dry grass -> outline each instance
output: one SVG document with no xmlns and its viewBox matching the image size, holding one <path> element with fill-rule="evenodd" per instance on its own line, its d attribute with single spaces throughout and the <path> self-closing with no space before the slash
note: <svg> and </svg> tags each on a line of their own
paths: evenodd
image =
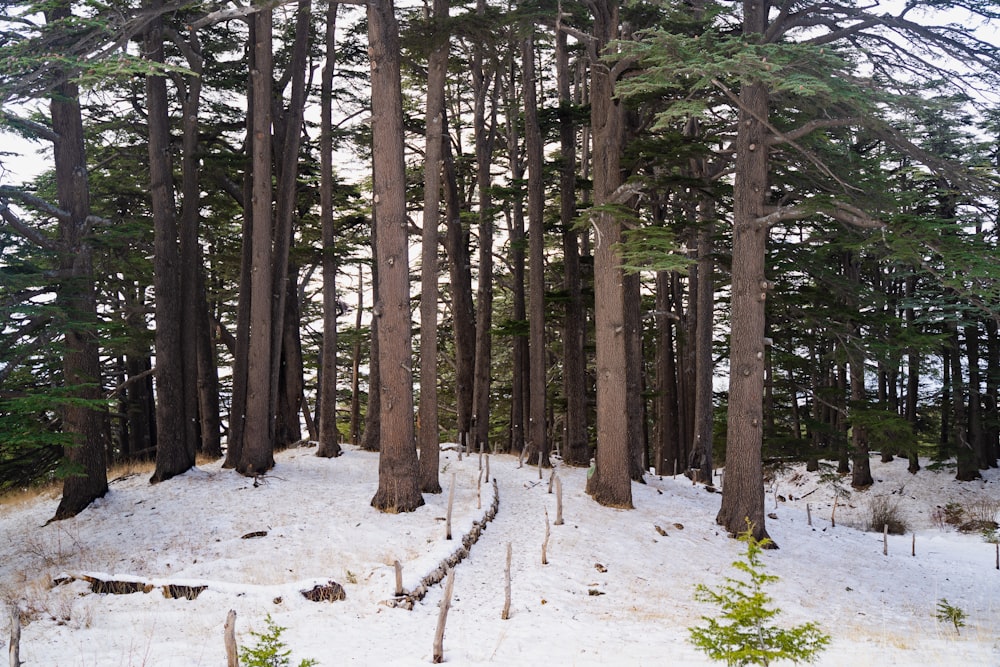
<svg viewBox="0 0 1000 667">
<path fill-rule="evenodd" d="M 875 496 L 868 501 L 868 514 L 865 529 L 874 532 L 881 532 L 887 525 L 889 534 L 902 535 L 908 531 L 908 526 L 901 512 L 899 500 L 895 497 L 885 496 Z"/>
</svg>

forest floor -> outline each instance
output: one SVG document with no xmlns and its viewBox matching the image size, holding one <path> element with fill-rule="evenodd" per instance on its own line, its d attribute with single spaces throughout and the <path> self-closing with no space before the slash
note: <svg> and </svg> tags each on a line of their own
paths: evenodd
<svg viewBox="0 0 1000 667">
<path fill-rule="evenodd" d="M 20 658 L 27 666 L 164 667 L 226 664 L 222 630 L 229 609 L 235 610 L 237 643 L 251 647 L 271 616 L 294 659 L 313 658 L 321 665 L 429 665 L 443 586 L 434 584 L 412 610 L 393 607 L 396 559 L 402 564 L 404 589 L 413 590 L 446 559 L 458 557 L 463 537 L 484 521 L 499 493 L 498 511 L 455 570 L 454 596 L 444 636 L 444 662 L 456 665 L 710 665 L 688 640 L 690 628 L 718 610 L 693 599 L 695 584 L 718 587 L 745 549 L 714 524 L 721 496 L 682 477 L 647 475 L 647 484 L 633 484 L 634 511 L 602 508 L 584 493 L 586 470 L 557 466 L 563 488 L 564 524 L 555 526 L 557 495 L 549 492 L 549 471 L 519 465 L 513 456 L 490 456 L 492 484 L 480 483 L 480 460 L 445 449 L 441 458 L 443 495 L 425 495 L 426 505 L 409 514 L 380 514 L 368 505 L 377 485 L 377 455 L 350 448 L 338 459 L 317 459 L 311 446 L 278 453 L 275 469 L 259 479 L 245 478 L 212 462 L 154 487 L 139 473 L 114 479 L 109 494 L 75 518 L 46 525 L 59 500 L 55 492 L 20 501 L 0 501 L 0 625 L 6 648 L 10 604 L 18 605 L 25 620 L 20 642 Z M 814 620 L 833 638 L 819 665 L 1000 665 L 1000 572 L 995 567 L 995 547 L 978 534 L 961 532 L 945 519 L 1000 507 L 1000 470 L 985 471 L 983 480 L 959 484 L 948 467 L 909 474 L 905 459 L 884 464 L 872 458 L 875 485 L 867 491 L 849 491 L 849 480 L 788 465 L 767 479 L 768 531 L 781 548 L 763 553 L 766 571 L 781 578 L 768 588 L 783 627 Z M 873 504 L 895 504 L 908 532 L 889 536 L 885 556 L 882 533 L 864 531 Z M 344 587 L 346 600 L 312 603 L 300 593 L 333 580 Z M 942 599 L 967 614 L 961 631 L 935 617 Z M 507 543 L 512 550 L 510 619 L 501 620 Z M 455 482 L 453 540 L 445 540 L 448 488 Z M 167 599 L 162 592 L 167 585 L 175 592 L 203 589 L 195 599 Z M 541 562 L 548 520 L 547 565 Z M 137 590 L 149 592 L 114 594 L 94 590 Z"/>
</svg>

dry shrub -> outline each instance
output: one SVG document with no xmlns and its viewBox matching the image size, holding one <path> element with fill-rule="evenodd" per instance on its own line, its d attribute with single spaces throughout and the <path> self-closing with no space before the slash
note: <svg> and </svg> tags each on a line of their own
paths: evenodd
<svg viewBox="0 0 1000 667">
<path fill-rule="evenodd" d="M 998 526 L 996 519 L 1000 509 L 1000 500 L 981 498 L 968 503 L 965 513 L 966 520 L 959 525 L 959 531 L 971 533 L 995 530 Z"/>
<path fill-rule="evenodd" d="M 868 517 L 866 531 L 882 532 L 887 525 L 890 534 L 905 534 L 909 528 L 901 514 L 898 499 L 888 496 L 875 496 L 868 501 Z"/>
</svg>

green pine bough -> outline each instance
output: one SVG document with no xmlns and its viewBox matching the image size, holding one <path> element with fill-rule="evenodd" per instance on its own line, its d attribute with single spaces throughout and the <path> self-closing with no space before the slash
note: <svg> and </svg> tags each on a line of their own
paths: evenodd
<svg viewBox="0 0 1000 667">
<path fill-rule="evenodd" d="M 690 641 L 713 660 L 734 667 L 749 665 L 768 665 L 777 660 L 812 663 L 830 642 L 830 637 L 822 632 L 817 624 L 811 622 L 785 629 L 773 625 L 772 621 L 780 613 L 780 609 L 771 607 L 772 598 L 764 592 L 765 585 L 779 580 L 777 576 L 766 574 L 761 558 L 762 551 L 769 543 L 769 539 L 757 540 L 752 535 L 752 524 L 748 523 L 748 529 L 737 537 L 747 547 L 743 557 L 732 564 L 744 578 L 726 577 L 723 585 L 713 590 L 702 584 L 696 585 L 695 600 L 717 606 L 720 612 L 717 616 L 701 616 L 706 625 L 690 628 Z"/>
<path fill-rule="evenodd" d="M 280 635 L 287 629 L 277 625 L 268 613 L 265 620 L 267 627 L 265 631 L 260 633 L 251 631 L 251 635 L 257 640 L 252 647 L 240 647 L 240 662 L 245 667 L 290 667 L 290 652 Z M 303 659 L 298 663 L 298 667 L 313 667 L 318 664 L 314 659 Z"/>
</svg>

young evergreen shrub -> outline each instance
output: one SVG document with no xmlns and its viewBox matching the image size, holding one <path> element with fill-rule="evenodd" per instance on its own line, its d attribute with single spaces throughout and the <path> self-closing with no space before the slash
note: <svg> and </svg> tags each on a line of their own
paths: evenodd
<svg viewBox="0 0 1000 667">
<path fill-rule="evenodd" d="M 720 611 L 717 617 L 702 616 L 708 625 L 690 628 L 690 641 L 714 661 L 724 662 L 730 667 L 741 667 L 747 665 L 769 665 L 772 661 L 785 659 L 797 662 L 813 662 L 830 641 L 830 637 L 821 632 L 817 624 L 810 622 L 787 629 L 783 629 L 770 624 L 781 609 L 771 608 L 772 598 L 764 592 L 765 585 L 778 580 L 777 576 L 766 574 L 760 555 L 769 543 L 768 539 L 757 541 L 752 534 L 752 524 L 738 537 L 746 546 L 746 552 L 741 560 L 734 561 L 732 565 L 743 575 L 742 579 L 726 577 L 725 582 L 720 588 L 713 590 L 702 584 L 696 585 L 695 600 L 714 604 Z"/>
<path fill-rule="evenodd" d="M 960 608 L 949 603 L 946 599 L 942 598 L 938 603 L 936 613 L 936 618 L 943 623 L 948 622 L 952 623 L 956 631 L 956 634 L 960 634 L 960 628 L 965 626 L 966 612 Z"/>
<path fill-rule="evenodd" d="M 245 667 L 291 667 L 289 656 L 291 652 L 281 639 L 281 635 L 287 628 L 276 625 L 269 613 L 265 620 L 268 627 L 264 633 L 249 632 L 257 640 L 253 647 L 240 647 L 240 662 Z M 313 667 L 318 664 L 314 659 L 304 659 L 299 662 L 297 667 Z"/>
</svg>

